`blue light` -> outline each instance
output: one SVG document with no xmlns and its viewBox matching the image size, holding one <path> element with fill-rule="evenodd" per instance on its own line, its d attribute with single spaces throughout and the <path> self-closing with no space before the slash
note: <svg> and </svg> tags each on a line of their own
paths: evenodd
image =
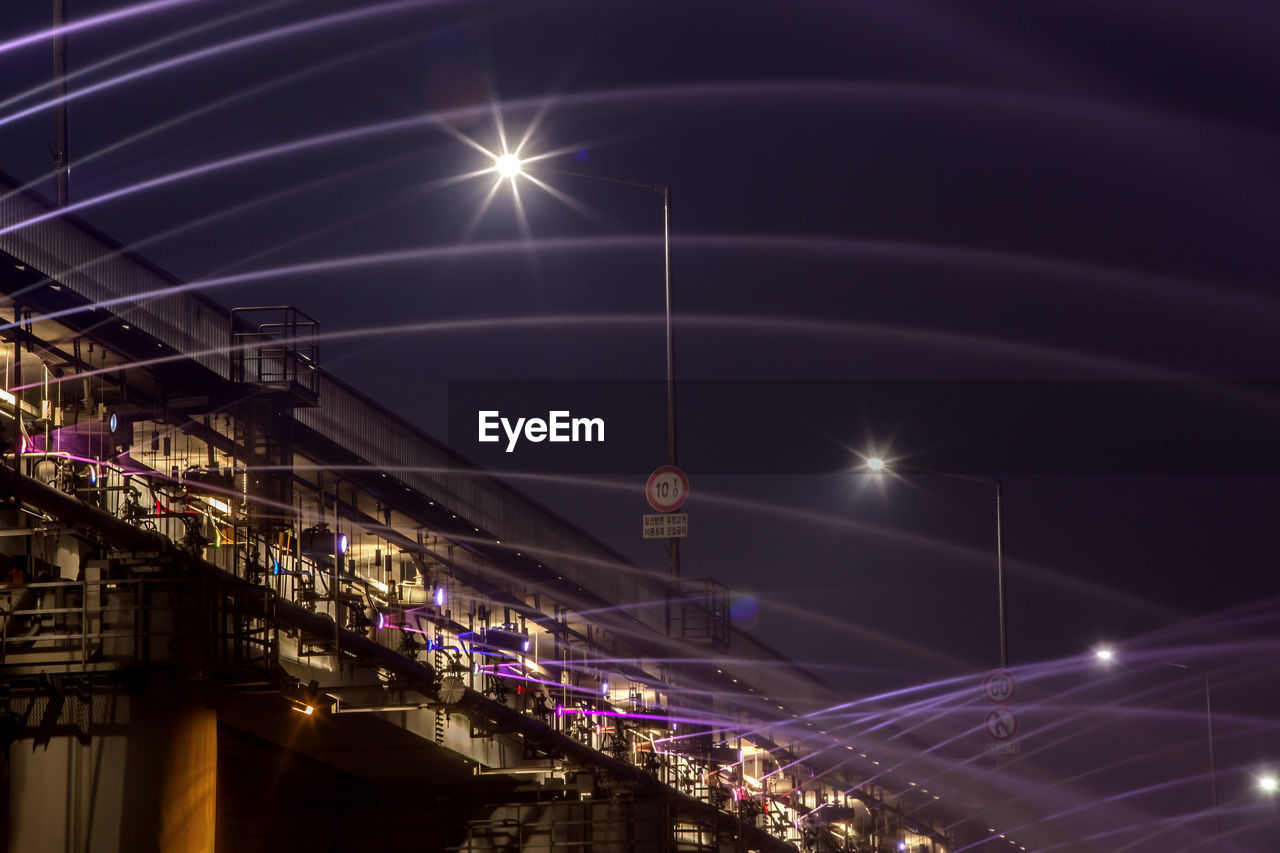
<svg viewBox="0 0 1280 853">
<path fill-rule="evenodd" d="M 348 537 L 345 533 L 338 536 L 338 554 L 346 554 L 348 543 Z"/>
<path fill-rule="evenodd" d="M 438 586 L 435 591 L 435 603 L 437 608 L 442 607 L 445 599 L 445 591 L 443 586 Z"/>
<path fill-rule="evenodd" d="M 602 695 L 608 695 L 609 691 L 609 684 L 607 680 L 601 683 L 601 691 Z"/>
</svg>

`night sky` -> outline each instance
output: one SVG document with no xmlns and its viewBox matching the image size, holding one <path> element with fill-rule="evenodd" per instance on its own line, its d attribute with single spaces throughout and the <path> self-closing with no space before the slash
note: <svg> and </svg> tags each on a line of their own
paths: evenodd
<svg viewBox="0 0 1280 853">
<path fill-rule="evenodd" d="M 566 172 L 670 185 L 680 461 L 693 480 L 683 574 L 718 577 L 734 591 L 739 624 L 854 695 L 987 670 L 997 663 L 994 488 L 925 472 L 876 477 L 858 471 L 865 455 L 1002 482 L 1010 664 L 1031 668 L 1108 644 L 1145 650 L 1133 669 L 1179 717 L 1170 738 L 1197 738 L 1199 683 L 1168 676 L 1161 663 L 1184 660 L 1216 673 L 1223 797 L 1243 795 L 1250 774 L 1280 763 L 1276 645 L 1277 413 L 1280 223 L 1280 14 L 1270 2 L 961 2 L 232 2 L 184 2 L 70 34 L 72 197 L 75 214 L 228 306 L 293 303 L 322 323 L 325 367 L 470 457 L 476 449 L 449 412 L 450 382 L 651 382 L 616 387 L 633 412 L 608 419 L 625 452 L 608 460 L 513 461 L 513 484 L 641 564 L 666 572 L 663 546 L 640 539 L 643 476 L 665 460 L 661 195 Z M 41 42 L 0 52 L 0 169 L 51 196 L 51 50 Z M 1096 691 L 1102 705 L 1139 695 L 1079 664 L 1054 689 Z M 47 3 L 6 8 L 5 41 L 49 27 Z M 535 179 L 497 187 L 489 168 L 504 136 Z M 1243 846 L 1277 834 L 1274 817 L 1234 811 Z M 127 5 L 70 0 L 74 23 Z M 928 406 L 928 383 L 945 383 L 955 407 Z M 1157 381 L 1176 401 L 1156 412 L 1145 401 Z M 870 405 L 871 386 L 911 405 Z"/>
</svg>

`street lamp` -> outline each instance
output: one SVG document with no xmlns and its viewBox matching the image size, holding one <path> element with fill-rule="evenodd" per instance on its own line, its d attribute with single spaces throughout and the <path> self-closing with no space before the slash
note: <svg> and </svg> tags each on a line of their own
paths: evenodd
<svg viewBox="0 0 1280 853">
<path fill-rule="evenodd" d="M 995 488 L 995 523 L 996 545 L 998 611 L 1000 668 L 1007 668 L 1007 643 L 1005 591 L 1003 563 L 1002 510 L 1002 481 L 961 474 L 914 467 L 890 466 L 886 460 L 876 455 L 865 458 L 864 463 L 867 469 L 874 473 L 908 473 L 931 474 L 964 481 L 980 483 Z"/>
<path fill-rule="evenodd" d="M 1200 667 L 1172 662 L 1165 662 L 1167 666 L 1187 671 L 1197 672 L 1202 676 L 1204 691 L 1208 740 L 1208 750 L 1211 796 L 1215 833 L 1215 845 L 1220 851 L 1221 847 L 1221 832 L 1216 779 L 1216 764 L 1215 759 L 1210 677 L 1209 670 Z"/>
<path fill-rule="evenodd" d="M 1258 787 L 1261 792 L 1268 794 L 1274 794 L 1280 790 L 1280 780 L 1273 774 L 1266 774 L 1258 778 Z"/>
<path fill-rule="evenodd" d="M 546 169 L 550 172 L 608 183 L 621 184 L 655 191 L 662 196 L 663 206 L 664 291 L 665 307 L 666 381 L 667 413 L 667 465 L 677 466 L 675 379 L 675 363 L 674 359 L 670 224 L 671 186 L 665 183 L 651 183 L 566 170 Z M 525 164 L 548 155 L 523 159 L 517 154 L 506 151 L 505 146 L 502 154 L 487 151 L 494 161 L 493 170 L 500 178 L 510 180 L 513 184 L 517 178 L 522 176 L 549 192 L 559 195 L 539 179 L 524 170 Z M 679 557 L 679 539 L 674 537 L 669 540 L 670 579 L 674 581 L 680 578 Z"/>
<path fill-rule="evenodd" d="M 1215 745 L 1212 710 L 1210 674 L 1208 670 L 1194 665 L 1166 661 L 1163 665 L 1186 671 L 1198 672 L 1202 677 L 1203 684 L 1208 742 L 1209 777 L 1211 793 L 1211 805 L 1214 822 L 1214 835 L 1216 848 L 1221 850 L 1221 832 L 1216 773 Z M 1114 658 L 1114 652 L 1109 648 L 1104 647 L 1094 652 L 1098 658 L 1106 662 L 1111 662 Z M 1264 778 L 1259 780 L 1260 787 L 1265 791 Z M 1272 784 L 1276 784 L 1275 778 L 1271 777 Z"/>
</svg>

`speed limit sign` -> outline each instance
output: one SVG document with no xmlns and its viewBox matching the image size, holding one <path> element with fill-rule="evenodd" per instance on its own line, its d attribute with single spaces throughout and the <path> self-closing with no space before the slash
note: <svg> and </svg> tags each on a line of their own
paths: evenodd
<svg viewBox="0 0 1280 853">
<path fill-rule="evenodd" d="M 648 478 L 645 489 L 647 499 L 651 507 L 660 512 L 673 512 L 679 509 L 686 501 L 689 489 L 689 479 L 683 470 L 673 465 L 664 465 L 655 470 Z"/>
<path fill-rule="evenodd" d="M 995 704 L 1004 704 L 1012 700 L 1016 689 L 1016 684 L 1012 673 L 1004 669 L 998 669 L 990 672 L 983 681 L 983 692 L 988 701 Z"/>
</svg>

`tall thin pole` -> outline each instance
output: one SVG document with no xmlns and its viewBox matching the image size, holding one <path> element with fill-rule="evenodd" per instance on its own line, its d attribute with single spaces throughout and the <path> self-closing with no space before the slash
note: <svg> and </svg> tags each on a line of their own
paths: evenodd
<svg viewBox="0 0 1280 853">
<path fill-rule="evenodd" d="M 905 467 L 896 469 L 906 473 L 932 474 L 964 481 L 981 483 L 995 488 L 995 523 L 997 570 L 997 592 L 999 647 L 999 664 L 1002 669 L 1008 666 L 1007 645 L 1006 602 L 1003 560 L 1002 501 L 1002 484 L 1000 480 L 917 467 Z M 868 463 L 878 461 L 879 465 L 870 469 L 874 471 L 884 469 L 889 470 L 883 460 L 867 459 Z"/>
<path fill-rule="evenodd" d="M 1006 622 L 1005 589 L 1003 565 L 1002 508 L 1002 484 L 998 479 L 995 483 L 996 495 L 996 545 L 997 567 L 998 606 L 1000 657 L 1000 668 L 1007 668 L 1007 637 Z"/>
<path fill-rule="evenodd" d="M 671 259 L 671 230 L 670 225 L 671 191 L 670 184 L 659 184 L 597 175 L 567 170 L 550 169 L 551 172 L 599 181 L 641 187 L 660 193 L 663 199 L 664 296 L 665 300 L 667 422 L 667 464 L 677 466 L 676 394 L 675 367 L 673 336 L 673 313 Z M 672 537 L 668 544 L 670 575 L 672 582 L 680 578 L 679 550 L 679 539 Z"/>
<path fill-rule="evenodd" d="M 660 189 L 663 197 L 664 219 L 665 309 L 667 388 L 668 464 L 673 466 L 677 465 L 675 370 L 673 338 L 673 316 L 671 274 L 670 225 L 671 190 L 669 184 L 663 184 Z M 670 579 L 674 581 L 680 579 L 679 550 L 679 538 L 671 537 L 669 542 Z"/>
<path fill-rule="evenodd" d="M 1217 786 L 1216 781 L 1216 766 L 1214 750 L 1214 740 L 1209 672 L 1206 669 L 1203 673 L 1204 677 L 1206 713 L 1208 736 L 1211 794 L 1215 831 L 1215 844 L 1217 849 L 1221 851 L 1221 833 Z"/>
<path fill-rule="evenodd" d="M 1221 830 L 1217 787 L 1216 780 L 1216 765 L 1211 696 L 1210 674 L 1208 670 L 1200 667 L 1172 662 L 1165 662 L 1170 666 L 1185 670 L 1193 670 L 1199 672 L 1203 677 L 1208 743 L 1209 775 L 1211 794 L 1211 804 L 1214 823 L 1214 829 L 1215 849 L 1221 851 Z"/>
<path fill-rule="evenodd" d="M 67 86 L 67 61 L 65 28 L 66 14 L 66 0 L 54 0 L 53 21 L 53 52 L 55 87 L 55 198 L 57 206 L 64 207 L 69 204 L 69 156 Z"/>
</svg>

